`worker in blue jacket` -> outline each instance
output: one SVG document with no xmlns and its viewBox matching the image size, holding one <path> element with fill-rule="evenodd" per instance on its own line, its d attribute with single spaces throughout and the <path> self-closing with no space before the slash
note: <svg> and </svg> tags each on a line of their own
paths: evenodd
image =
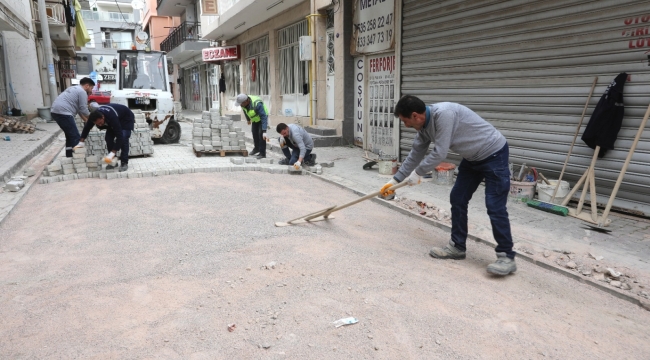
<svg viewBox="0 0 650 360">
<path fill-rule="evenodd" d="M 93 126 L 106 131 L 105 139 L 109 153 L 104 159 L 105 162 L 110 164 L 105 169 L 112 169 L 115 167 L 110 165 L 118 150 L 121 150 L 119 172 L 127 171 L 128 169 L 129 139 L 134 128 L 134 124 L 135 120 L 133 112 L 126 106 L 119 104 L 110 104 L 98 106 L 92 103 L 90 108 L 96 108 L 90 114 L 82 132 L 79 147 L 83 147 L 84 142 Z"/>
</svg>

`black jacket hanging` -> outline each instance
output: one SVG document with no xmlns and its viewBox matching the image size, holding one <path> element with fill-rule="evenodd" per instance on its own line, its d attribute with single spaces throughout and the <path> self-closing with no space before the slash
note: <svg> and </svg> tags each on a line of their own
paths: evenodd
<svg viewBox="0 0 650 360">
<path fill-rule="evenodd" d="M 623 92 L 625 83 L 627 79 L 627 73 L 620 73 L 607 88 L 605 92 L 600 99 L 594 110 L 587 126 L 581 138 L 590 148 L 595 149 L 596 146 L 600 146 L 599 158 L 603 157 L 607 150 L 613 150 L 615 142 L 623 120 L 624 114 Z"/>
</svg>

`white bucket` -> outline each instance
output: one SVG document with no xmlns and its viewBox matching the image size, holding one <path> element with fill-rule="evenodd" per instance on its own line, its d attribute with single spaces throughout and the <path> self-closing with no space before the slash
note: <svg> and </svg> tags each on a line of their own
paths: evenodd
<svg viewBox="0 0 650 360">
<path fill-rule="evenodd" d="M 519 199 L 524 198 L 533 199 L 535 194 L 535 188 L 536 182 L 520 182 L 510 180 L 510 191 L 509 195 L 510 197 Z"/>
<path fill-rule="evenodd" d="M 537 185 L 538 199 L 540 201 L 546 202 L 550 202 L 554 192 L 557 184 L 557 180 L 549 180 L 550 185 L 540 183 Z M 561 181 L 560 187 L 558 189 L 555 199 L 553 203 L 557 204 L 561 204 L 564 199 L 570 191 L 570 184 L 566 181 Z"/>
<path fill-rule="evenodd" d="M 386 175 L 393 175 L 397 173 L 397 160 L 395 159 L 392 159 L 388 160 L 379 160 L 378 163 L 378 168 L 379 174 Z"/>
</svg>

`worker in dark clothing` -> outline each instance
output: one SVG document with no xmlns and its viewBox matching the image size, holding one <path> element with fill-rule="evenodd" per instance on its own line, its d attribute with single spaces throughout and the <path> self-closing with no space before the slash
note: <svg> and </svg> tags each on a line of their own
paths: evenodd
<svg viewBox="0 0 650 360">
<path fill-rule="evenodd" d="M 122 172 L 128 170 L 129 140 L 135 121 L 133 112 L 126 106 L 119 104 L 113 104 L 109 104 L 100 106 L 90 114 L 81 134 L 80 144 L 83 144 L 93 126 L 106 131 L 105 139 L 109 153 L 103 160 L 109 164 L 105 169 L 112 169 L 115 167 L 110 165 L 117 152 L 121 150 L 119 171 Z"/>
</svg>

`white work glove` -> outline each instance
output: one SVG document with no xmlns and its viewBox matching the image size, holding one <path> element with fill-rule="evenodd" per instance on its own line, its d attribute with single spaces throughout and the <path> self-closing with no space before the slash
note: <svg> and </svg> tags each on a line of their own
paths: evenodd
<svg viewBox="0 0 650 360">
<path fill-rule="evenodd" d="M 294 169 L 299 170 L 301 167 L 301 163 L 300 161 L 296 161 L 293 166 L 294 166 Z"/>
<path fill-rule="evenodd" d="M 286 141 L 284 136 L 280 136 L 279 139 L 279 143 L 281 148 L 287 147 L 286 146 Z"/>
<path fill-rule="evenodd" d="M 115 156 L 116 155 L 112 152 L 111 152 L 106 156 L 104 158 L 104 162 L 108 164 L 112 163 L 112 161 Z"/>
<path fill-rule="evenodd" d="M 393 178 L 392 178 L 389 183 L 385 184 L 381 189 L 380 192 L 381 196 L 385 196 L 384 197 L 394 194 L 394 190 L 387 190 L 389 189 L 393 186 L 399 183 Z"/>
<path fill-rule="evenodd" d="M 84 148 L 85 146 L 84 142 L 81 142 L 81 141 L 73 148 Z"/>
<path fill-rule="evenodd" d="M 266 132 L 263 132 L 262 135 L 263 140 L 265 141 L 269 141 L 269 137 L 268 139 Z"/>
<path fill-rule="evenodd" d="M 421 182 L 422 177 L 416 173 L 415 169 L 409 176 L 406 180 L 408 181 L 408 185 L 411 186 L 420 184 Z"/>
</svg>

